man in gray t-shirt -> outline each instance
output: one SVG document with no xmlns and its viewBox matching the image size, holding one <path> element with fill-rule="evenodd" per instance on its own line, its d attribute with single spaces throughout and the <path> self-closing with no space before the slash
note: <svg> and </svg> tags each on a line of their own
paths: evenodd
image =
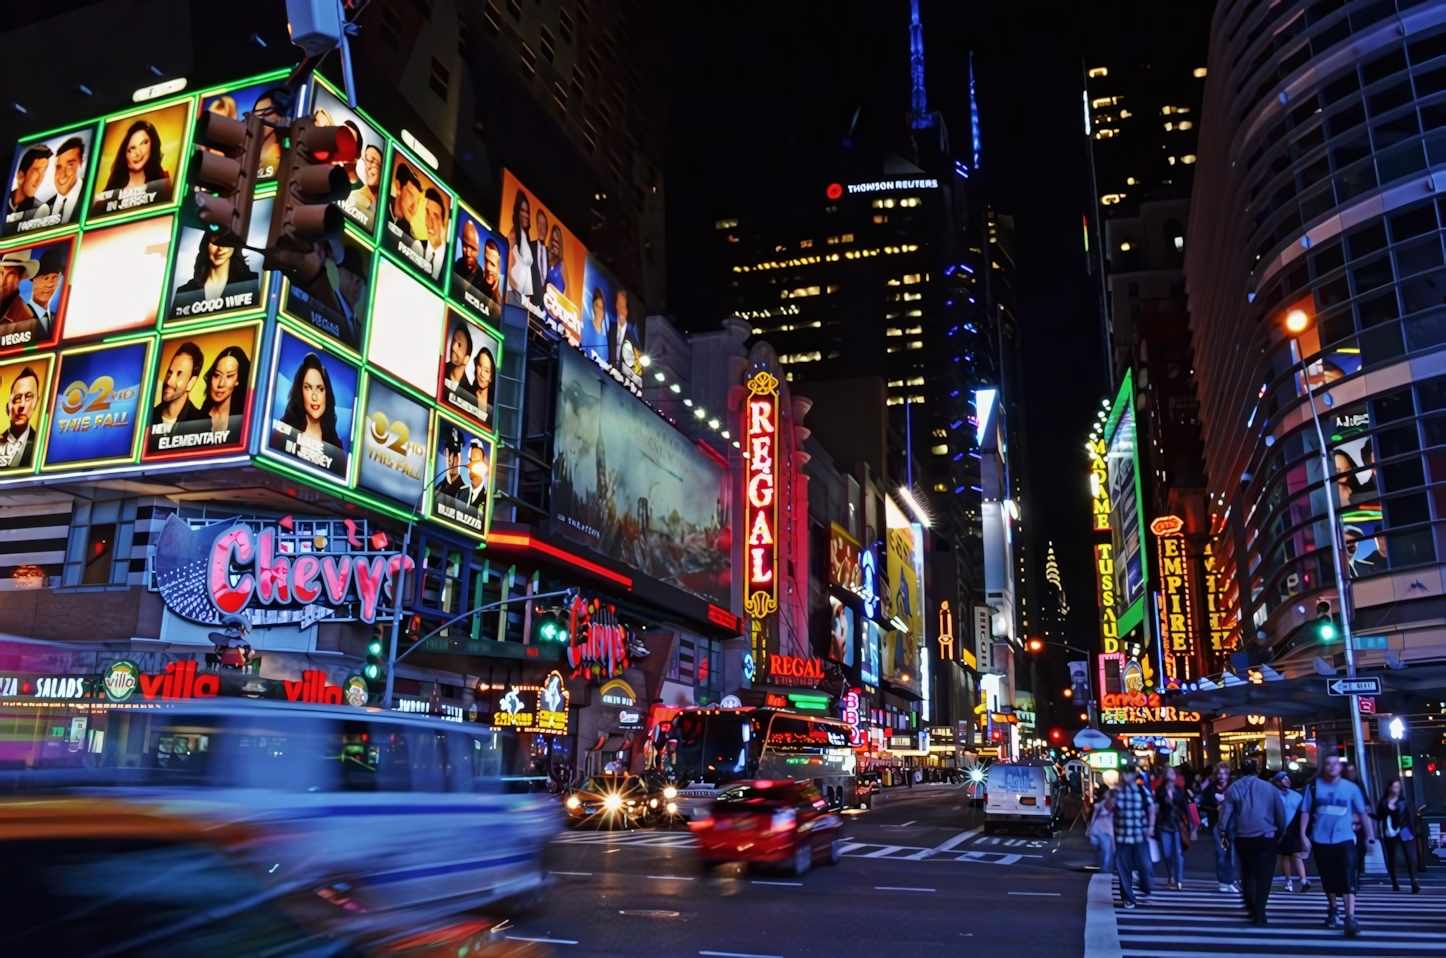
<svg viewBox="0 0 1446 958">
<path fill-rule="evenodd" d="M 1314 848 L 1317 866 L 1328 903 L 1326 928 L 1338 927 L 1336 896 L 1344 898 L 1345 934 L 1352 937 L 1360 934 L 1360 927 L 1354 916 L 1356 893 L 1358 889 L 1357 850 L 1353 824 L 1359 822 L 1369 844 L 1374 844 L 1375 840 L 1364 794 L 1356 784 L 1342 777 L 1342 764 L 1339 756 L 1331 755 L 1324 758 L 1319 777 L 1304 789 L 1300 820 L 1302 850 L 1308 853 Z"/>
</svg>

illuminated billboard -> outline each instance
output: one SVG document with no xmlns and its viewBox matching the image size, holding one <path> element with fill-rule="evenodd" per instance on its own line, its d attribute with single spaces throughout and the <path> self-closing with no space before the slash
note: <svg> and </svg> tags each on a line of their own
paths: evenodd
<svg viewBox="0 0 1446 958">
<path fill-rule="evenodd" d="M 150 402 L 142 454 L 144 460 L 242 451 L 246 445 L 251 392 L 254 387 L 253 371 L 259 327 L 254 324 L 231 329 L 178 334 L 162 340 Z"/>
<path fill-rule="evenodd" d="M 34 471 L 39 459 L 37 452 L 44 431 L 43 412 L 50 385 L 51 356 L 42 355 L 16 358 L 0 363 L 0 425 L 4 425 L 0 437 L 0 475 L 28 474 Z"/>
<path fill-rule="evenodd" d="M 915 528 L 890 498 L 885 498 L 886 518 L 887 574 L 891 592 L 890 618 L 893 628 L 886 632 L 882 665 L 883 675 L 889 682 L 920 692 L 919 656 L 923 635 L 923 615 L 921 585 L 917 565 L 919 543 Z"/>
<path fill-rule="evenodd" d="M 643 348 L 639 323 L 642 318 L 642 308 L 634 309 L 638 302 L 596 258 L 590 254 L 586 257 L 582 300 L 583 319 L 579 346 L 585 354 L 610 371 L 636 394 L 641 394 L 643 367 L 642 362 Z"/>
<path fill-rule="evenodd" d="M 359 142 L 358 159 L 335 163 L 345 169 L 353 185 L 351 195 L 336 203 L 345 216 L 371 235 L 374 231 L 378 209 L 386 143 L 384 136 L 362 115 L 348 107 L 345 101 L 319 81 L 314 87 L 312 119 L 319 125 L 349 127 Z"/>
<path fill-rule="evenodd" d="M 0 237 L 25 236 L 80 223 L 91 172 L 94 168 L 93 148 L 95 123 L 24 140 L 17 145 L 3 206 L 4 215 L 0 222 Z"/>
<path fill-rule="evenodd" d="M 780 484 L 778 473 L 779 408 L 779 380 L 766 370 L 760 370 L 747 380 L 748 396 L 744 405 L 741 429 L 747 442 L 748 458 L 743 481 L 746 535 L 744 609 L 750 618 L 757 620 L 772 614 L 778 608 L 778 501 Z"/>
<path fill-rule="evenodd" d="M 850 667 L 854 664 L 855 626 L 855 615 L 853 609 L 831 595 L 829 601 L 831 616 L 829 652 L 827 657 L 831 660 Z"/>
<path fill-rule="evenodd" d="M 373 320 L 366 357 L 371 364 L 384 369 L 426 394 L 432 394 L 437 386 L 438 359 L 443 339 L 445 310 L 442 298 L 387 259 L 380 259 L 377 264 L 372 314 Z"/>
<path fill-rule="evenodd" d="M 179 180 L 189 155 L 188 147 L 195 101 L 189 98 L 167 105 L 154 107 L 108 119 L 103 128 L 87 226 L 101 220 L 170 207 L 180 198 Z"/>
<path fill-rule="evenodd" d="M 552 479 L 553 530 L 559 534 L 659 579 L 679 586 L 726 608 L 730 604 L 730 493 L 727 466 L 709 456 L 580 353 L 563 348 L 559 356 L 559 384 Z"/>
<path fill-rule="evenodd" d="M 456 209 L 457 227 L 455 235 L 449 294 L 452 300 L 477 317 L 497 326 L 501 324 L 501 306 L 504 301 L 508 259 L 506 240 L 496 234 L 472 211 L 458 202 Z"/>
<path fill-rule="evenodd" d="M 277 336 L 267 449 L 269 453 L 322 477 L 345 482 L 347 478 L 357 394 L 358 374 L 354 367 L 286 331 Z"/>
<path fill-rule="evenodd" d="M 1142 494 L 1138 457 L 1137 431 L 1134 413 L 1132 373 L 1127 371 L 1106 426 L 1106 466 L 1110 512 L 1110 523 L 1119 634 L 1124 636 L 1141 620 L 1148 573 L 1143 542 Z"/>
<path fill-rule="evenodd" d="M 314 261 L 311 272 L 299 271 L 295 280 L 286 279 L 282 305 L 282 312 L 354 352 L 361 352 L 369 315 L 372 251 L 360 240 L 347 231 L 338 241 L 342 259 L 333 263 L 334 248 L 324 242 L 316 245 L 321 257 Z"/>
<path fill-rule="evenodd" d="M 201 95 L 197 112 L 213 112 L 232 119 L 245 120 L 248 114 L 255 112 L 268 119 L 277 120 L 286 113 L 281 104 L 289 96 L 283 87 L 284 76 L 278 75 L 266 80 L 247 83 L 241 86 L 226 88 Z M 274 180 L 280 160 L 280 145 L 272 128 L 265 127 L 257 171 L 259 183 Z"/>
<path fill-rule="evenodd" d="M 75 260 L 63 334 L 64 341 L 155 326 L 167 274 L 174 216 L 166 215 L 84 232 Z"/>
<path fill-rule="evenodd" d="M 195 207 L 185 207 L 181 213 L 168 289 L 169 301 L 164 316 L 167 325 L 228 317 L 264 309 L 267 273 L 263 268 L 261 251 L 266 245 L 274 200 L 268 197 L 255 201 L 245 249 L 220 244 L 216 235 L 197 218 Z"/>
<path fill-rule="evenodd" d="M 494 411 L 497 375 L 501 357 L 502 340 L 495 332 L 453 310 L 448 310 L 447 323 L 441 365 L 441 380 L 437 394 L 439 402 L 476 420 L 488 429 L 496 430 Z"/>
<path fill-rule="evenodd" d="M 134 459 L 139 411 L 151 346 L 150 339 L 115 346 L 95 347 L 61 354 L 50 413 L 44 467 L 90 465 Z"/>
<path fill-rule="evenodd" d="M 510 171 L 504 169 L 499 229 L 508 242 L 507 303 L 526 307 L 532 316 L 563 336 L 574 346 L 580 345 L 582 334 L 582 303 L 587 249 L 537 197 L 524 187 Z"/>
<path fill-rule="evenodd" d="M 389 200 L 380 239 L 381 248 L 394 255 L 419 277 L 440 288 L 446 283 L 445 272 L 450 265 L 449 244 L 453 200 L 449 190 L 429 174 L 424 166 L 393 146 L 389 184 Z"/>
<path fill-rule="evenodd" d="M 439 417 L 435 434 L 431 476 L 440 477 L 429 497 L 429 517 L 436 521 L 484 538 L 490 523 L 490 507 L 494 458 L 493 441 L 485 435 L 459 423 Z"/>
<path fill-rule="evenodd" d="M 427 460 L 430 413 L 427 408 L 390 387 L 375 376 L 369 375 L 356 486 L 413 507 L 417 506 L 427 478 Z"/>
<path fill-rule="evenodd" d="M 34 245 L 9 248 L 0 253 L 0 351 L 11 352 L 54 345 L 59 339 L 70 296 L 73 254 L 77 238 L 73 235 L 44 240 Z"/>
</svg>

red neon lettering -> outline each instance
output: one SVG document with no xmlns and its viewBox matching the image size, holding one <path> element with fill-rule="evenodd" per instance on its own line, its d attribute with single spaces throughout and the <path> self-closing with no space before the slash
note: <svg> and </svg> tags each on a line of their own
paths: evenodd
<svg viewBox="0 0 1446 958">
<path fill-rule="evenodd" d="M 350 556 L 326 556 L 322 561 L 322 575 L 329 601 L 335 604 L 344 602 L 349 591 L 352 569 L 352 561 Z"/>
<path fill-rule="evenodd" d="M 283 556 L 277 556 L 274 551 L 274 530 L 267 529 L 260 533 L 258 540 L 258 600 L 264 604 L 271 604 L 277 601 L 284 603 L 289 602 L 289 590 L 288 585 L 291 567 L 290 560 Z"/>
<path fill-rule="evenodd" d="M 359 556 L 354 563 L 357 591 L 361 601 L 361 619 L 368 624 L 374 622 L 385 571 L 386 558 L 376 557 L 369 562 Z"/>
<path fill-rule="evenodd" d="M 167 675 L 163 673 L 154 675 L 142 674 L 138 676 L 143 698 L 150 700 L 156 698 L 158 694 L 162 694 L 162 689 Z"/>
<path fill-rule="evenodd" d="M 773 572 L 771 568 L 765 569 L 766 548 L 762 546 L 756 546 L 751 548 L 752 559 L 751 582 L 758 584 L 771 582 L 773 578 Z"/>
<path fill-rule="evenodd" d="M 757 398 L 749 401 L 750 416 L 749 429 L 750 435 L 761 433 L 774 433 L 772 418 L 773 403 L 771 399 Z"/>
<path fill-rule="evenodd" d="M 208 585 L 213 601 L 223 613 L 236 613 L 246 606 L 253 591 L 255 580 L 249 573 L 242 575 L 233 587 L 230 583 L 230 568 L 233 551 L 238 563 L 244 566 L 252 561 L 254 550 L 254 540 L 248 527 L 239 524 L 219 536 L 213 546 L 209 564 Z"/>
<path fill-rule="evenodd" d="M 214 697 L 218 695 L 220 688 L 220 680 L 218 675 L 208 673 L 196 676 L 192 691 L 195 698 Z"/>
<path fill-rule="evenodd" d="M 773 476 L 769 473 L 757 473 L 750 477 L 748 483 L 748 500 L 751 506 L 757 509 L 763 509 L 772 505 L 774 497 L 774 483 Z"/>
<path fill-rule="evenodd" d="M 317 577 L 321 570 L 321 561 L 315 555 L 302 555 L 297 557 L 293 565 L 291 577 L 291 593 L 299 603 L 312 603 L 321 595 L 321 589 L 316 582 Z"/>
</svg>

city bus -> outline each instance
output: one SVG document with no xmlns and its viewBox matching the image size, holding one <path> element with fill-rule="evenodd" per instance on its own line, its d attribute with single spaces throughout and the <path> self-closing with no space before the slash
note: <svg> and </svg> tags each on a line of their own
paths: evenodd
<svg viewBox="0 0 1446 958">
<path fill-rule="evenodd" d="M 857 806 L 856 757 L 849 745 L 849 727 L 841 720 L 770 708 L 722 708 L 688 707 L 655 724 L 650 737 L 649 768 L 677 783 L 679 815 L 688 819 L 707 809 L 719 790 L 733 782 L 764 779 L 806 781 L 816 785 L 833 810 Z"/>
</svg>

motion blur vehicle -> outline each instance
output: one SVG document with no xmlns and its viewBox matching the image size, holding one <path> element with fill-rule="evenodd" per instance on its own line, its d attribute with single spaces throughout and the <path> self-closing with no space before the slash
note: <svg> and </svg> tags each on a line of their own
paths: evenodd
<svg viewBox="0 0 1446 958">
<path fill-rule="evenodd" d="M 640 826 L 648 816 L 650 797 L 648 786 L 641 777 L 633 775 L 605 774 L 589 778 L 568 793 L 564 800 L 569 825 L 575 827 L 585 824 L 600 828 L 626 828 Z"/>
<path fill-rule="evenodd" d="M 995 763 L 990 766 L 988 772 L 984 831 L 991 835 L 1002 825 L 1014 825 L 1042 829 L 1047 835 L 1056 829 L 1061 812 L 1062 782 L 1053 763 L 1046 760 L 1031 760 L 1017 764 Z"/>
<path fill-rule="evenodd" d="M 127 704 L 73 700 L 0 704 L 0 799 L 62 794 L 145 807 L 160 815 L 215 828 L 244 822 L 248 835 L 232 851 L 271 887 L 329 889 L 351 909 L 348 926 L 367 936 L 431 926 L 467 912 L 522 910 L 544 891 L 543 848 L 562 826 L 554 800 L 542 794 L 516 794 L 517 741 L 504 734 L 410 714 L 333 706 L 210 700 L 127 708 Z"/>
<path fill-rule="evenodd" d="M 733 784 L 721 791 L 706 817 L 697 818 L 688 825 L 699 843 L 699 854 L 707 865 L 735 862 L 786 867 L 794 876 L 806 873 L 816 863 L 837 864 L 842 844 L 838 837 L 842 820 L 829 806 L 819 789 L 806 782 L 758 780 Z"/>
<path fill-rule="evenodd" d="M 882 779 L 879 772 L 862 772 L 857 775 L 856 793 L 857 797 L 856 806 L 862 808 L 871 808 L 875 797 L 882 791 Z"/>
</svg>

